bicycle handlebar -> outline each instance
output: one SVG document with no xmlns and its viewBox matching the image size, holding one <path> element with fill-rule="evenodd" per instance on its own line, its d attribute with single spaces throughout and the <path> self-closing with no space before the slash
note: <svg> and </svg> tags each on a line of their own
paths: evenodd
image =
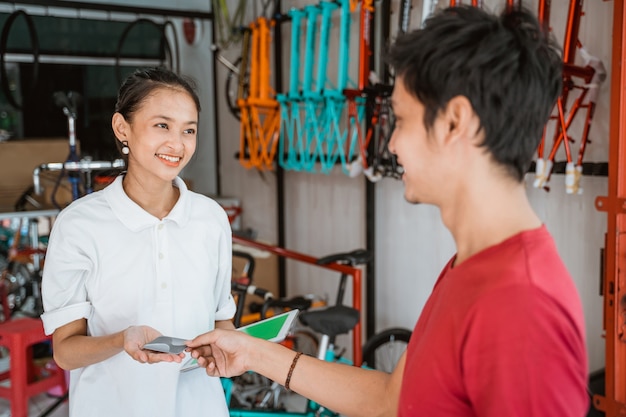
<svg viewBox="0 0 626 417">
<path fill-rule="evenodd" d="M 102 170 L 123 168 L 125 164 L 123 159 L 117 159 L 113 161 L 94 161 L 86 158 L 79 161 L 70 161 L 55 163 L 48 163 L 42 164 L 35 168 L 33 172 L 33 181 L 34 191 L 36 195 L 41 195 L 43 192 L 41 185 L 39 176 L 41 171 L 59 171 L 63 170 L 75 172 L 88 172 L 94 170 Z"/>
<path fill-rule="evenodd" d="M 289 299 L 270 299 L 266 301 L 262 304 L 261 303 L 251 302 L 249 305 L 250 312 L 262 312 L 264 304 L 266 310 L 271 307 L 290 309 L 297 309 L 302 311 L 307 310 L 312 306 L 313 302 L 311 299 L 306 298 L 302 296 L 296 296 Z"/>
<path fill-rule="evenodd" d="M 231 289 L 234 290 L 252 295 L 256 295 L 261 297 L 265 300 L 270 300 L 275 298 L 272 292 L 252 285 L 247 285 L 232 281 L 231 284 Z"/>
<path fill-rule="evenodd" d="M 358 249 L 351 252 L 345 253 L 333 254 L 320 258 L 315 262 L 319 265 L 326 265 L 334 262 L 354 266 L 363 264 L 367 264 L 370 260 L 370 255 L 368 251 L 364 249 Z"/>
</svg>

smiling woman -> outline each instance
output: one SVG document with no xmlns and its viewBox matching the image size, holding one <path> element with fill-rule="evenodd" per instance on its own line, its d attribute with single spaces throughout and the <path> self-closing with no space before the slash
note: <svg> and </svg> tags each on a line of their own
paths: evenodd
<svg viewBox="0 0 626 417">
<path fill-rule="evenodd" d="M 196 134 L 198 122 L 199 102 L 189 84 L 174 86 L 166 84 L 166 78 L 159 81 L 152 81 L 146 85 L 129 86 L 129 94 L 120 94 L 120 98 L 126 98 L 126 102 L 118 103 L 118 109 L 113 117 L 112 126 L 116 137 L 122 148 L 126 148 L 128 169 L 123 182 L 124 191 L 133 201 L 158 218 L 162 218 L 170 212 L 178 197 L 178 189 L 171 186 L 171 182 L 188 163 L 196 148 Z"/>
<path fill-rule="evenodd" d="M 170 88 L 158 88 L 147 96 L 141 107 L 131 115 L 128 121 L 119 111 L 113 115 L 113 131 L 118 139 L 128 151 L 128 169 L 123 181 L 124 189 L 130 198 L 157 218 L 162 218 L 169 213 L 178 197 L 178 188 L 170 186 L 172 181 L 188 163 L 196 149 L 196 134 L 198 110 L 191 96 L 185 90 Z"/>
<path fill-rule="evenodd" d="M 235 306 L 230 294 L 232 239 L 228 217 L 219 204 L 205 196 L 189 191 L 179 175 L 194 153 L 200 105 L 191 81 L 161 67 L 135 71 L 121 86 L 112 122 L 118 148 L 127 161 L 127 171 L 105 189 L 75 201 L 59 215 L 51 233 L 43 276 L 44 325 L 47 334 L 52 334 L 54 357 L 59 366 L 70 371 L 70 416 L 151 415 L 155 416 L 198 415 L 210 409 L 213 416 L 229 415 L 219 380 L 203 378 L 203 372 L 179 372 L 185 354 L 157 353 L 143 348 L 145 344 L 161 335 L 187 339 L 214 327 L 231 328 Z"/>
</svg>

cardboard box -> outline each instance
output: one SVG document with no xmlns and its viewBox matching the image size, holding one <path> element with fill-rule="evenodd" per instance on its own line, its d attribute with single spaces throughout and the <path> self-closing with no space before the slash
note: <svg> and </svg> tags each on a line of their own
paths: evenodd
<svg viewBox="0 0 626 417">
<path fill-rule="evenodd" d="M 252 273 L 252 284 L 260 288 L 271 291 L 275 297 L 279 297 L 278 266 L 278 256 L 272 253 L 247 246 L 238 244 L 233 244 L 233 252 L 243 252 L 251 255 L 254 261 L 254 269 Z M 244 273 L 244 269 L 249 260 L 233 255 L 232 269 L 233 269 L 232 275 L 233 279 L 241 277 Z M 260 297 L 253 295 L 246 295 L 246 309 L 244 313 L 249 313 L 249 304 L 252 302 L 262 303 L 264 300 Z"/>
<path fill-rule="evenodd" d="M 57 162 L 65 162 L 69 153 L 69 143 L 67 138 L 49 138 L 45 139 L 25 139 L 0 142 L 0 212 L 13 212 L 17 201 L 26 190 L 33 185 L 33 172 L 35 168 L 44 163 Z M 53 204 L 48 200 L 41 198 L 44 208 L 51 208 Z M 57 202 L 65 201 L 66 196 L 58 195 Z M 42 180 L 42 184 L 51 190 L 51 182 L 44 183 Z M 71 192 L 69 196 L 71 202 Z"/>
</svg>

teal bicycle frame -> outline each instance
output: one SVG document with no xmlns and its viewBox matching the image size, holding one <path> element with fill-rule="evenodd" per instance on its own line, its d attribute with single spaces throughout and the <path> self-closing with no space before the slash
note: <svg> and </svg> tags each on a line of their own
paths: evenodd
<svg viewBox="0 0 626 417">
<path fill-rule="evenodd" d="M 281 136 L 279 144 L 279 164 L 286 170 L 315 172 L 318 162 L 320 172 L 328 174 L 339 160 L 345 173 L 357 149 L 357 135 L 353 128 L 355 123 L 361 123 L 364 118 L 364 101 L 360 103 L 359 118 L 342 119 L 347 111 L 346 98 L 343 92 L 349 82 L 348 71 L 350 50 L 349 45 L 350 22 L 351 16 L 349 0 L 323 1 L 316 5 L 310 5 L 301 10 L 291 10 L 289 14 L 292 22 L 290 73 L 290 86 L 287 94 L 278 94 L 277 99 L 281 108 Z M 327 75 L 333 14 L 338 8 L 341 12 L 339 35 L 339 55 L 337 85 L 333 88 Z M 300 86 L 300 36 L 302 21 L 305 17 L 307 23 L 302 86 Z M 319 20 L 319 42 L 316 46 L 318 21 Z M 312 75 L 317 64 L 317 71 L 315 81 Z"/>
</svg>

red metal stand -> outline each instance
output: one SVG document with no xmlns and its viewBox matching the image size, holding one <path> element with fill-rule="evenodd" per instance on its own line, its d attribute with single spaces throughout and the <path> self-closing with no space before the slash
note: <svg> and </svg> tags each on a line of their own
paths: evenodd
<svg viewBox="0 0 626 417">
<path fill-rule="evenodd" d="M 626 11 L 622 0 L 614 0 L 611 86 L 608 196 L 596 198 L 596 209 L 607 213 L 607 229 L 605 251 L 605 272 L 603 285 L 604 307 L 604 323 L 606 351 L 605 382 L 605 396 L 595 395 L 592 402 L 595 408 L 605 412 L 606 417 L 626 416 L 626 342 L 621 338 L 625 312 L 619 301 L 626 295 L 626 129 L 626 66 L 624 62 L 626 43 Z"/>
<path fill-rule="evenodd" d="M 32 346 L 37 343 L 50 340 L 50 337 L 45 335 L 41 319 L 24 318 L 5 322 L 0 325 L 0 345 L 7 347 L 10 353 L 10 365 L 9 372 L 0 375 L 0 379 L 10 378 L 10 386 L 0 386 L 0 397 L 9 399 L 11 408 L 11 417 L 28 417 L 28 402 L 31 397 L 59 386 L 63 394 L 67 390 L 64 372 L 60 369 L 52 369 L 50 375 L 42 379 L 36 380 L 32 354 Z"/>
</svg>

